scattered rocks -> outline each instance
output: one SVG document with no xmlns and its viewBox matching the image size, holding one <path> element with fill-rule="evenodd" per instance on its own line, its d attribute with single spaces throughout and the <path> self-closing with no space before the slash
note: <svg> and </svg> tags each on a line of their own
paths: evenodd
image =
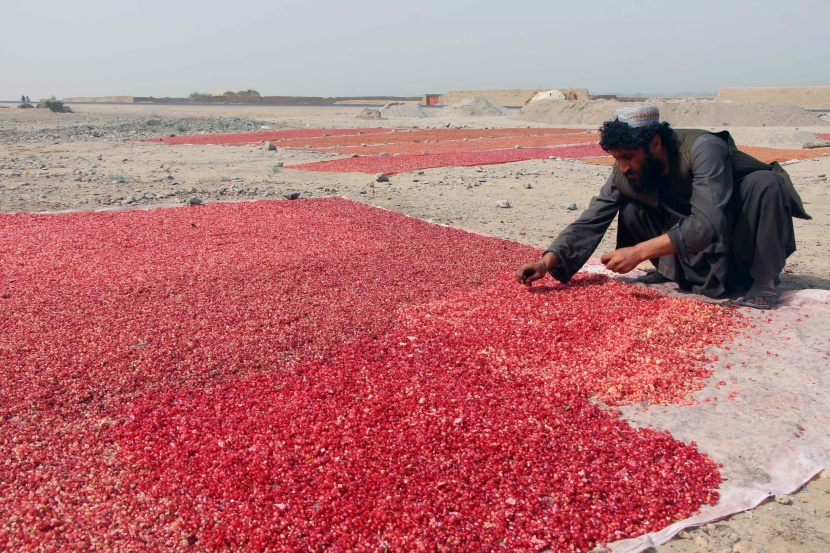
<svg viewBox="0 0 830 553">
<path fill-rule="evenodd" d="M 269 151 L 273 151 L 277 149 L 275 145 L 270 141 L 267 141 L 265 144 L 264 149 Z"/>
<path fill-rule="evenodd" d="M 380 173 L 375 176 L 375 182 L 389 182 L 390 180 L 388 175 L 384 173 Z"/>
<path fill-rule="evenodd" d="M 186 202 L 187 206 L 196 206 L 201 205 L 203 204 L 203 200 L 198 196 L 190 196 Z"/>
</svg>

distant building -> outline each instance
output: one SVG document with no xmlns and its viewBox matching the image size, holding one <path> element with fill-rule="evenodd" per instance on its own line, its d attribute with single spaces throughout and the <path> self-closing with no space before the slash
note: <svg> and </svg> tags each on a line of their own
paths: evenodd
<svg viewBox="0 0 830 553">
<path fill-rule="evenodd" d="M 440 105 L 440 100 L 441 94 L 425 94 L 422 99 L 421 104 L 427 106 L 433 106 Z"/>
</svg>

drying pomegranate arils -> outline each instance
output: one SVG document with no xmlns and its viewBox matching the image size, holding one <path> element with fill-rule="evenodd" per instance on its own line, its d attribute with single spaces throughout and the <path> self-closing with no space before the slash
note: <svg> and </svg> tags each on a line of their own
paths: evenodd
<svg viewBox="0 0 830 553">
<path fill-rule="evenodd" d="M 527 148 L 418 155 L 380 156 L 364 156 L 293 165 L 288 168 L 307 170 L 334 172 L 355 172 L 396 174 L 416 170 L 439 167 L 488 165 L 555 157 L 567 159 L 577 159 L 588 156 L 595 156 L 605 153 L 597 143 L 588 145 L 566 146 L 547 148 Z"/>
<path fill-rule="evenodd" d="M 598 143 L 598 135 L 589 133 L 570 133 L 554 135 L 528 136 L 463 140 L 445 140 L 393 142 L 378 144 L 368 144 L 364 143 L 358 146 L 338 146 L 326 148 L 310 148 L 316 151 L 349 155 L 357 154 L 362 156 L 369 155 L 378 155 L 384 153 L 388 155 L 409 155 L 474 152 L 503 149 L 546 147 L 592 143 Z M 290 147 L 283 143 L 280 147 Z M 308 150 L 308 145 L 301 147 Z"/>
<path fill-rule="evenodd" d="M 144 139 L 148 142 L 160 142 L 177 145 L 187 144 L 192 145 L 241 145 L 271 141 L 280 141 L 299 138 L 305 138 L 348 135 L 369 135 L 377 133 L 384 134 L 389 133 L 393 129 L 379 128 L 368 128 L 364 129 L 305 129 L 275 130 L 240 133 L 207 134 L 174 136 Z"/>
<path fill-rule="evenodd" d="M 718 467 L 695 447 L 652 429 L 635 429 L 588 401 L 595 396 L 609 403 L 686 403 L 709 375 L 707 347 L 727 342 L 740 324 L 734 312 L 699 302 L 669 298 L 601 276 L 580 274 L 567 286 L 549 280 L 528 290 L 514 282 L 512 270 L 541 252 L 527 246 L 452 229 L 340 199 L 211 204 L 197 208 L 53 215 L 0 215 L 0 421 L 0 549 L 19 551 L 78 550 L 179 551 L 247 550 L 462 551 L 477 549 L 589 551 L 596 544 L 657 530 L 718 500 Z"/>
</svg>

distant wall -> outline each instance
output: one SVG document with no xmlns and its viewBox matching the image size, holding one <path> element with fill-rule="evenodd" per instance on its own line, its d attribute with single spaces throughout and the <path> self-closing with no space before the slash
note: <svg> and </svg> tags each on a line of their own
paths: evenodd
<svg viewBox="0 0 830 553">
<path fill-rule="evenodd" d="M 769 87 L 747 88 L 720 88 L 717 93 L 718 99 L 740 102 L 763 103 L 794 105 L 807 109 L 816 110 L 830 110 L 830 86 L 813 86 L 811 87 Z"/>
<path fill-rule="evenodd" d="M 131 96 L 109 96 L 105 97 L 74 97 L 61 100 L 66 103 L 135 103 L 135 97 Z"/>
<path fill-rule="evenodd" d="M 582 100 L 586 100 L 590 99 L 588 90 L 585 88 L 567 88 L 549 87 L 547 88 L 525 89 L 504 89 L 482 90 L 472 90 L 450 91 L 440 96 L 440 103 L 443 105 L 451 105 L 467 98 L 480 95 L 488 97 L 501 106 L 524 106 L 536 93 L 556 89 L 561 91 L 568 99 Z"/>
</svg>

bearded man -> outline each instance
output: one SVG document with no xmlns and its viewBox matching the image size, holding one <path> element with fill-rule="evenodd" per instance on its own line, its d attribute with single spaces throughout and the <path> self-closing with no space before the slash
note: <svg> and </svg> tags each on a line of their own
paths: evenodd
<svg viewBox="0 0 830 553">
<path fill-rule="evenodd" d="M 627 273 L 648 259 L 657 268 L 639 279 L 648 284 L 673 281 L 686 290 L 713 298 L 740 288 L 747 290 L 739 304 L 760 309 L 772 309 L 778 298 L 776 287 L 788 256 L 796 250 L 792 217 L 810 219 L 787 173 L 776 163 L 766 164 L 738 150 L 728 132 L 711 133 L 701 130 L 683 129 L 673 130 L 668 123 L 660 122 L 656 106 L 637 106 L 617 109 L 612 120 L 602 124 L 600 146 L 616 159 L 611 175 L 587 209 L 552 242 L 539 261 L 524 265 L 515 273 L 518 282 L 528 285 L 547 274 L 566 283 L 592 255 L 614 218 L 618 216 L 617 249 L 602 256 L 601 261 L 612 272 Z"/>
</svg>

